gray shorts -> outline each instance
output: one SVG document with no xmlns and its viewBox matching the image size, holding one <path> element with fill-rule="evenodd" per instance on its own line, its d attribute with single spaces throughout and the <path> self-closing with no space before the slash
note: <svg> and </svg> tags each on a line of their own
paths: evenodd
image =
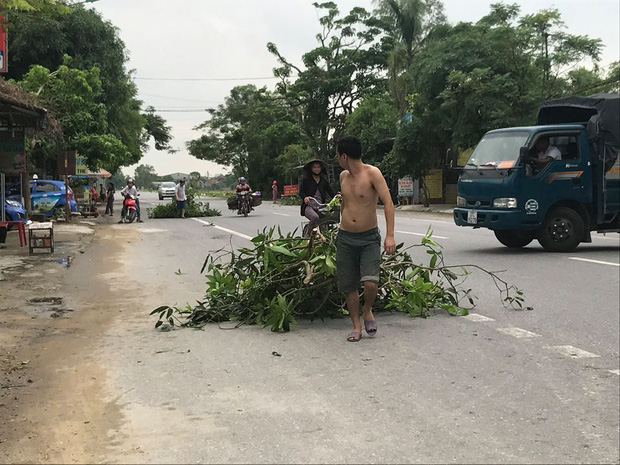
<svg viewBox="0 0 620 465">
<path fill-rule="evenodd" d="M 379 283 L 381 252 L 381 236 L 378 227 L 368 231 L 357 233 L 340 230 L 337 237 L 336 244 L 336 259 L 338 288 L 340 292 L 345 293 L 356 291 L 360 288 L 360 283 L 368 281 Z"/>
</svg>

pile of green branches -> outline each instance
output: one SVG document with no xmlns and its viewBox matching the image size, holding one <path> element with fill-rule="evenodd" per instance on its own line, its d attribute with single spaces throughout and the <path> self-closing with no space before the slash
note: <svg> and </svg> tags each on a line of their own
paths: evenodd
<svg viewBox="0 0 620 465">
<path fill-rule="evenodd" d="M 337 232 L 317 233 L 308 240 L 292 234 L 284 234 L 273 228 L 264 231 L 252 239 L 253 247 L 227 251 L 223 249 L 208 256 L 200 273 L 206 269 L 207 289 L 203 300 L 183 308 L 163 306 L 152 311 L 151 315 L 158 315 L 156 328 L 163 325 L 201 327 L 209 323 L 235 322 L 237 326 L 255 324 L 268 326 L 274 331 L 288 331 L 299 317 L 318 319 L 341 317 L 346 314 L 343 295 L 338 292 L 336 283 L 335 242 Z M 461 266 L 449 266 L 445 264 L 441 246 L 432 239 L 430 228 L 420 244 L 406 249 L 401 243 L 394 255 L 384 255 L 381 266 L 380 288 L 374 309 L 404 312 L 414 317 L 427 317 L 437 309 L 444 309 L 454 315 L 467 315 L 469 310 L 475 306 L 475 298 L 471 290 L 462 286 L 473 268 L 484 272 L 493 280 L 505 305 L 522 309 L 524 300 L 522 291 L 501 279 L 496 273 L 485 270 L 475 265 Z M 411 254 L 412 249 L 423 249 L 429 261 L 426 265 L 415 262 Z"/>
<path fill-rule="evenodd" d="M 297 206 L 301 205 L 301 198 L 297 195 L 288 195 L 286 196 L 282 196 L 279 201 L 281 205 L 290 206 Z"/>
<path fill-rule="evenodd" d="M 187 200 L 185 216 L 190 218 L 195 217 L 206 217 L 219 216 L 222 214 L 219 210 L 211 208 L 209 202 L 202 202 L 194 200 L 191 201 Z M 177 207 L 176 199 L 175 201 L 174 199 L 168 203 L 156 205 L 155 207 L 147 209 L 148 218 L 178 218 L 180 213 Z"/>
<path fill-rule="evenodd" d="M 185 216 L 190 218 L 197 217 L 208 217 L 219 216 L 222 214 L 219 210 L 211 208 L 209 203 L 198 201 L 197 179 L 190 179 L 186 187 L 186 201 Z M 148 218 L 178 218 L 180 213 L 177 207 L 176 199 L 172 199 L 169 203 L 164 204 L 160 204 L 152 208 L 147 209 Z"/>
</svg>

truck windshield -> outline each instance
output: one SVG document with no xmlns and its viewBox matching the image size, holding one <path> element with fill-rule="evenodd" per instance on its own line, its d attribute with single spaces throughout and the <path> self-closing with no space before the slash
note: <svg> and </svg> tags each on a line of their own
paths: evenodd
<svg viewBox="0 0 620 465">
<path fill-rule="evenodd" d="M 483 137 L 476 147 L 467 164 L 467 168 L 471 167 L 480 168 L 484 167 L 503 168 L 512 168 L 516 163 L 519 156 L 519 149 L 526 144 L 529 137 L 529 132 L 509 132 L 488 134 Z"/>
</svg>

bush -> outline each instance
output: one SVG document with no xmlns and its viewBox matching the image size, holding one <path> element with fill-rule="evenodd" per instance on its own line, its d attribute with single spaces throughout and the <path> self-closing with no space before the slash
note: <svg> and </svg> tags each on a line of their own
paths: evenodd
<svg viewBox="0 0 620 465">
<path fill-rule="evenodd" d="M 194 200 L 190 201 L 188 197 L 186 208 L 186 217 L 205 217 L 220 216 L 221 212 L 218 210 L 210 208 L 209 203 L 198 202 Z M 177 208 L 176 200 L 172 200 L 171 202 L 158 205 L 153 208 L 147 209 L 148 217 L 151 218 L 179 218 L 179 211 Z"/>
<path fill-rule="evenodd" d="M 294 195 L 292 196 L 289 195 L 281 197 L 280 203 L 281 205 L 292 206 L 297 205 L 297 206 L 301 205 L 301 199 L 298 195 Z"/>
</svg>

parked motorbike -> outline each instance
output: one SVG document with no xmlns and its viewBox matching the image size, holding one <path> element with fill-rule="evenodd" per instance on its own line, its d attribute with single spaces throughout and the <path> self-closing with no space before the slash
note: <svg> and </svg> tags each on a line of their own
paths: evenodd
<svg viewBox="0 0 620 465">
<path fill-rule="evenodd" d="M 126 223 L 133 223 L 137 216 L 137 212 L 136 197 L 132 195 L 126 195 L 124 201 L 124 206 L 125 216 L 120 220 Z"/>
</svg>

